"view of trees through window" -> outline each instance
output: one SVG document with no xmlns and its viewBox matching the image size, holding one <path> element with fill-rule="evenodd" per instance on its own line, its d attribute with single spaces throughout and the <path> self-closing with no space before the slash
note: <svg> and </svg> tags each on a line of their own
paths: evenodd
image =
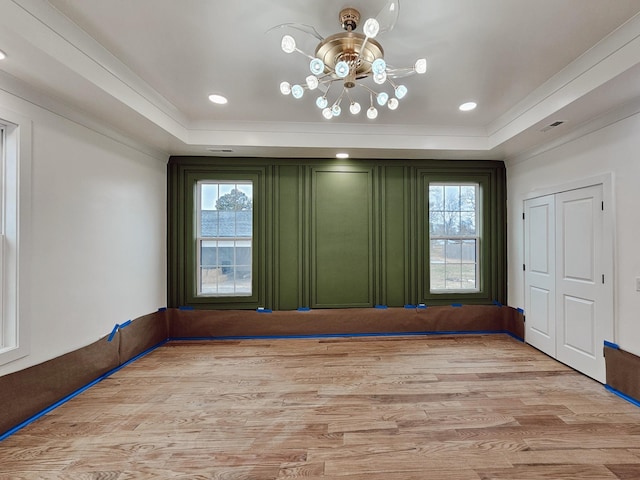
<svg viewBox="0 0 640 480">
<path fill-rule="evenodd" d="M 478 208 L 479 188 L 478 184 L 439 184 L 431 183 L 429 187 L 429 240 L 430 292 L 447 291 L 479 291 L 478 280 L 479 276 L 478 265 L 479 243 Z"/>
<path fill-rule="evenodd" d="M 251 182 L 203 181 L 197 184 L 199 202 L 197 215 L 198 223 L 198 271 L 197 294 L 212 296 L 247 296 L 252 294 L 252 241 L 253 209 L 253 186 Z"/>
</svg>

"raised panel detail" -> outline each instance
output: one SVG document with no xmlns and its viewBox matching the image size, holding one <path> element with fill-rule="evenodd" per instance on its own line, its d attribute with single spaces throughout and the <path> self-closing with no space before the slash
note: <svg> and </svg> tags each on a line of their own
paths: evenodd
<svg viewBox="0 0 640 480">
<path fill-rule="evenodd" d="M 530 291 L 530 301 L 531 303 L 527 320 L 531 329 L 540 334 L 548 338 L 552 335 L 552 331 L 550 323 L 551 317 L 550 307 L 551 303 L 550 294 L 549 290 L 531 286 Z"/>
<path fill-rule="evenodd" d="M 550 274 L 549 255 L 549 249 L 550 235 L 549 231 L 550 221 L 550 204 L 543 204 L 529 208 L 530 222 L 533 227 L 530 231 L 530 244 L 536 248 L 531 248 L 529 257 L 530 261 L 530 268 L 532 272 Z"/>
<path fill-rule="evenodd" d="M 596 356 L 595 348 L 595 301 L 566 295 L 564 295 L 564 346 L 593 358 Z"/>
<path fill-rule="evenodd" d="M 350 307 L 373 306 L 372 204 L 371 171 L 321 171 L 314 171 L 313 181 L 312 248 L 312 271 L 314 272 L 312 290 L 312 306 L 316 308 L 345 306 Z"/>
<path fill-rule="evenodd" d="M 563 267 L 563 277 L 569 279 L 590 282 L 594 282 L 594 242 L 593 197 L 574 200 L 563 202 L 563 229 L 564 234 L 563 251 L 564 258 Z"/>
</svg>

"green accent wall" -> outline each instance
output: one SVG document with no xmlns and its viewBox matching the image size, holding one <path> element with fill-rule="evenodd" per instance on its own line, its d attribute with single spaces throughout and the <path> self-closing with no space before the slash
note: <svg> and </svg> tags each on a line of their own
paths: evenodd
<svg viewBox="0 0 640 480">
<path fill-rule="evenodd" d="M 168 166 L 168 307 L 253 309 L 263 307 L 278 310 L 293 310 L 301 307 L 322 308 L 371 307 L 377 305 L 398 306 L 421 303 L 433 304 L 506 302 L 506 181 L 504 163 L 497 161 L 375 160 L 279 159 L 250 159 L 207 157 L 171 157 Z M 206 180 L 251 180 L 254 184 L 253 294 L 249 297 L 199 297 L 195 295 L 195 181 Z M 477 293 L 429 294 L 428 229 L 428 185 L 430 181 L 477 182 L 481 185 L 482 216 L 481 265 L 481 289 Z"/>
</svg>

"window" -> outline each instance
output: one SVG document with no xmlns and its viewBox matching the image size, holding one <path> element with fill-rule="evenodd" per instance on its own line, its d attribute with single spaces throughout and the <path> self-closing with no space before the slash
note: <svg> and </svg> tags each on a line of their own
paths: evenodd
<svg viewBox="0 0 640 480">
<path fill-rule="evenodd" d="M 30 193 L 31 137 L 30 120 L 18 118 L 12 112 L 6 121 L 1 119 L 4 114 L 0 110 L 0 364 L 5 364 L 25 356 L 29 353 L 26 290 L 25 285 L 27 281 L 28 264 L 29 218 L 28 219 Z"/>
<path fill-rule="evenodd" d="M 197 296 L 252 296 L 253 183 L 249 181 L 216 181 L 209 180 L 197 182 L 197 246 Z"/>
<path fill-rule="evenodd" d="M 429 253 L 430 293 L 459 292 L 476 292 L 480 290 L 479 279 L 480 238 L 479 211 L 479 184 L 463 184 L 429 183 Z"/>
</svg>

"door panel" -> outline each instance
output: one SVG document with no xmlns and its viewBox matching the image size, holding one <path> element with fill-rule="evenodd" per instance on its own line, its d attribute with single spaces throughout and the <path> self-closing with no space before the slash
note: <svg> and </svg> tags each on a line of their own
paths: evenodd
<svg viewBox="0 0 640 480">
<path fill-rule="evenodd" d="M 602 281 L 603 262 L 602 241 L 602 184 L 561 193 L 556 195 L 556 246 L 559 269 L 556 282 L 557 290 L 557 359 L 604 383 L 605 378 L 604 361 L 602 348 L 607 317 L 611 315 L 607 308 L 606 290 Z"/>
<path fill-rule="evenodd" d="M 551 356 L 555 357 L 556 353 L 555 290 L 555 231 L 554 210 L 555 201 L 554 196 L 550 195 L 525 201 L 525 310 L 527 314 L 526 321 L 525 339 L 530 344 Z"/>
</svg>

